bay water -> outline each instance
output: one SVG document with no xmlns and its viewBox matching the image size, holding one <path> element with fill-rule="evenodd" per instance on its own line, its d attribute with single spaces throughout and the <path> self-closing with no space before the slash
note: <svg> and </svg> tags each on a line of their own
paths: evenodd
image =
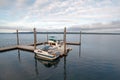
<svg viewBox="0 0 120 80">
<path fill-rule="evenodd" d="M 36 59 L 34 53 L 20 50 L 13 50 L 4 52 L 0 52 L 0 80 L 120 80 L 120 35 L 96 35 L 82 34 L 81 41 L 81 45 L 69 45 L 67 46 L 72 48 L 72 52 L 71 50 L 66 57 L 62 57 L 56 60 L 51 62 L 49 61 L 40 60 Z M 3 47 L 11 46 L 16 45 L 16 34 L 0 34 L 0 48 Z M 19 34 L 20 44 L 30 44 L 34 42 L 33 39 L 34 38 L 33 34 Z M 67 42 L 79 42 L 80 40 L 80 35 L 78 34 L 67 34 Z M 42 42 L 47 41 L 46 34 L 37 34 L 37 38 L 38 42 Z M 49 36 L 53 35 L 55 36 L 59 39 L 63 39 L 63 34 L 49 34 Z M 36 47 L 40 48 L 43 46 L 38 46 Z"/>
</svg>

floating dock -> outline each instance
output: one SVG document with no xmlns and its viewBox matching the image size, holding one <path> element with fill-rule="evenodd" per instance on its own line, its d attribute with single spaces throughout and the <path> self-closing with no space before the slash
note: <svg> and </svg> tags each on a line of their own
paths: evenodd
<svg viewBox="0 0 120 80">
<path fill-rule="evenodd" d="M 18 49 L 28 51 L 34 52 L 34 44 L 31 44 L 27 45 L 20 45 L 12 46 L 8 47 L 0 48 L 0 52 L 5 52 L 6 51 Z M 80 43 L 72 43 L 71 44 L 70 42 L 65 44 L 69 45 L 80 45 Z M 48 44 L 46 43 L 48 42 L 44 42 L 40 43 L 35 44 L 37 45 Z"/>
<path fill-rule="evenodd" d="M 34 46 L 21 45 L 19 45 L 18 44 L 17 49 L 28 51 L 34 52 Z"/>
<path fill-rule="evenodd" d="M 21 45 L 18 45 L 9 47 L 0 48 L 0 52 L 3 52 L 13 50 L 18 49 L 22 50 L 31 51 L 33 52 L 34 50 L 34 46 Z"/>
<path fill-rule="evenodd" d="M 17 46 L 12 46 L 8 47 L 0 48 L 0 52 L 3 52 L 11 50 L 17 49 Z"/>
</svg>

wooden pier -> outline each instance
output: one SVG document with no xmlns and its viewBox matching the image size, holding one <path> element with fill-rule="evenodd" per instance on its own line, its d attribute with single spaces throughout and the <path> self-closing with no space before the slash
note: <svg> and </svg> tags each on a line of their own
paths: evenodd
<svg viewBox="0 0 120 80">
<path fill-rule="evenodd" d="M 34 52 L 34 46 L 21 45 L 19 45 L 18 44 L 17 49 L 28 51 Z"/>
<path fill-rule="evenodd" d="M 48 43 L 48 33 L 47 36 L 47 42 L 43 42 L 39 43 L 37 42 L 36 29 L 35 28 L 33 29 L 34 33 L 34 43 L 32 44 L 24 45 L 20 45 L 19 38 L 19 34 L 17 33 L 19 33 L 17 29 L 16 31 L 17 37 L 16 41 L 17 39 L 17 44 L 14 46 L 7 47 L 1 48 L 0 47 L 0 52 L 5 52 L 6 51 L 18 49 L 28 51 L 34 52 L 34 50 L 35 50 L 37 45 L 49 44 Z M 66 51 L 66 45 L 80 45 L 81 43 L 81 33 L 80 36 L 80 42 L 75 43 L 77 42 L 66 42 L 66 27 L 64 30 L 64 35 L 63 40 L 64 38 L 63 42 L 64 40 L 64 53 L 61 53 L 61 55 L 66 55 L 67 54 Z"/>
<path fill-rule="evenodd" d="M 31 44 L 27 45 L 20 45 L 12 46 L 8 47 L 0 48 L 0 52 L 5 52 L 6 51 L 18 49 L 28 51 L 34 52 L 34 44 Z M 74 43 L 66 42 L 67 45 L 80 45 L 80 43 Z M 39 43 L 36 43 L 36 45 L 40 45 L 47 44 L 47 42 L 43 42 Z"/>
<path fill-rule="evenodd" d="M 12 46 L 8 47 L 0 48 L 0 52 L 3 52 L 11 50 L 17 49 L 17 46 Z"/>
<path fill-rule="evenodd" d="M 15 45 L 17 46 L 12 46 L 8 47 L 0 48 L 0 52 L 3 52 L 13 50 L 18 49 L 22 50 L 31 51 L 33 52 L 34 50 L 34 46 L 21 45 Z"/>
</svg>

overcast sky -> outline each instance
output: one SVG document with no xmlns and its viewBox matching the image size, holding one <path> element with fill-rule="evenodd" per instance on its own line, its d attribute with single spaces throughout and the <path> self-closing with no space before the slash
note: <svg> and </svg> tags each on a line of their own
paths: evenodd
<svg viewBox="0 0 120 80">
<path fill-rule="evenodd" d="M 47 30 L 45 31 L 52 29 L 63 29 L 63 27 L 71 28 L 72 29 L 76 25 L 78 26 L 95 24 L 99 23 L 104 24 L 109 23 L 115 21 L 119 22 L 120 20 L 120 0 L 0 0 L 0 32 L 4 31 L 8 31 L 4 29 L 14 30 L 18 28 L 19 29 L 28 30 L 33 28 L 34 27 L 38 28 L 36 29 Z M 94 25 L 93 28 L 96 27 Z M 92 26 L 91 27 L 89 28 L 92 28 Z M 83 26 L 82 28 L 84 28 Z"/>
</svg>

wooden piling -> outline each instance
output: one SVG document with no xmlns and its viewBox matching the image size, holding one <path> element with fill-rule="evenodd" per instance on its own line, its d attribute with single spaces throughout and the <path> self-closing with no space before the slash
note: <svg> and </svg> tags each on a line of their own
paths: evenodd
<svg viewBox="0 0 120 80">
<path fill-rule="evenodd" d="M 64 29 L 64 55 L 66 55 L 66 26 Z"/>
<path fill-rule="evenodd" d="M 47 33 L 47 44 L 48 42 L 48 31 Z"/>
<path fill-rule="evenodd" d="M 18 30 L 16 30 L 17 36 L 17 45 L 19 45 L 19 39 Z"/>
<path fill-rule="evenodd" d="M 36 36 L 36 28 L 34 28 L 34 49 L 36 49 L 36 45 L 37 41 Z"/>
</svg>

